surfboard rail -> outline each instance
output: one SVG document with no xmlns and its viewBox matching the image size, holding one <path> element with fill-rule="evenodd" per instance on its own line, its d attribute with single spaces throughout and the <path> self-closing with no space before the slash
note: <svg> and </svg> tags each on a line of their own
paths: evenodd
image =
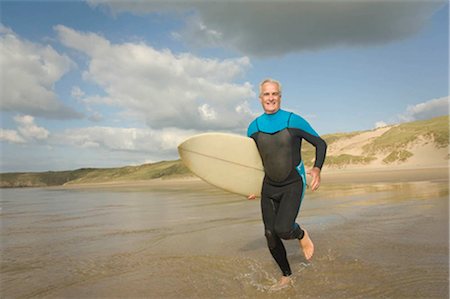
<svg viewBox="0 0 450 299">
<path fill-rule="evenodd" d="M 262 162 L 257 149 L 255 142 L 250 138 L 235 134 L 223 133 L 203 133 L 191 137 L 181 143 L 178 147 L 178 152 L 183 163 L 196 175 L 205 181 L 211 184 L 227 191 L 247 196 L 251 194 L 260 195 L 264 173 Z"/>
</svg>

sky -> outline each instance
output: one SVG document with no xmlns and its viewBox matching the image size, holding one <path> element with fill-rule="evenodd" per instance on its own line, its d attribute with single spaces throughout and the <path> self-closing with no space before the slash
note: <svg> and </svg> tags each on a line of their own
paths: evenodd
<svg viewBox="0 0 450 299">
<path fill-rule="evenodd" d="M 372 130 L 382 126 L 449 114 L 449 43 L 448 2 L 444 0 L 409 1 L 405 0 L 261 1 L 123 1 L 89 0 L 81 1 L 1 1 L 0 42 L 0 66 L 1 70 L 0 111 L 1 172 L 68 170 L 86 167 L 116 167 L 178 159 L 177 145 L 190 136 L 211 131 L 245 135 L 248 124 L 263 112 L 258 98 L 260 82 L 269 77 L 282 83 L 282 108 L 297 113 L 306 119 L 319 134 Z"/>
</svg>

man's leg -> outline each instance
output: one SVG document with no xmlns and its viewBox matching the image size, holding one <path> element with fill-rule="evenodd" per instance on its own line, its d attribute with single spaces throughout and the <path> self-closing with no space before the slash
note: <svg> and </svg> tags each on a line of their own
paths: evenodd
<svg viewBox="0 0 450 299">
<path fill-rule="evenodd" d="M 306 259 L 309 260 L 312 256 L 314 252 L 314 246 L 306 230 L 302 230 L 299 225 L 295 222 L 300 208 L 301 202 L 302 190 L 303 186 L 301 180 L 300 182 L 289 185 L 286 189 L 281 199 L 275 221 L 275 232 L 280 238 L 288 240 L 291 239 L 298 239 Z"/>
<path fill-rule="evenodd" d="M 263 188 L 261 200 L 261 204 L 262 216 L 264 224 L 265 230 L 265 234 L 270 252 L 280 268 L 284 276 L 290 276 L 292 273 L 288 262 L 285 248 L 279 236 L 275 233 L 274 229 L 275 221 L 278 209 L 278 202 L 274 200 L 266 193 L 270 187 L 268 188 Z"/>
<path fill-rule="evenodd" d="M 276 213 L 278 208 L 278 203 L 267 196 L 263 195 L 261 201 L 261 205 L 265 230 L 265 234 L 269 250 L 274 258 L 283 274 L 280 280 L 275 284 L 270 287 L 269 291 L 277 291 L 285 288 L 291 285 L 292 281 L 290 275 L 292 274 L 287 257 L 286 251 L 284 245 L 279 237 L 275 234 L 274 227 L 274 221 L 276 217 Z"/>
</svg>

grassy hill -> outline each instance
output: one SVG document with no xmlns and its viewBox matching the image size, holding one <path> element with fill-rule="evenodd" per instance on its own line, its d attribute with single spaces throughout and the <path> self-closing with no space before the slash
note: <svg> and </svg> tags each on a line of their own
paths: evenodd
<svg viewBox="0 0 450 299">
<path fill-rule="evenodd" d="M 328 151 L 326 161 L 326 168 L 340 168 L 356 166 L 367 166 L 377 162 L 387 166 L 396 164 L 406 163 L 414 157 L 414 149 L 426 145 L 433 145 L 433 149 L 429 156 L 440 156 L 444 151 L 446 158 L 439 157 L 443 163 L 448 163 L 449 127 L 449 115 L 431 119 L 395 125 L 379 129 L 346 133 L 328 134 L 322 136 L 328 144 Z M 86 168 L 70 171 L 53 171 L 34 173 L 6 173 L 0 174 L 0 187 L 34 187 L 55 186 L 67 184 L 77 184 L 145 180 L 160 178 L 172 178 L 190 176 L 194 176 L 179 160 L 175 160 L 142 165 L 100 169 L 92 168 Z M 315 149 L 308 143 L 304 141 L 302 149 L 302 156 L 306 166 L 311 167 L 315 156 Z"/>
<path fill-rule="evenodd" d="M 448 148 L 449 142 L 449 116 L 447 115 L 430 119 L 400 124 L 387 127 L 383 129 L 384 133 L 378 136 L 364 139 L 364 142 L 350 142 L 355 139 L 364 134 L 368 136 L 378 130 L 370 130 L 347 133 L 331 134 L 321 136 L 328 143 L 328 151 L 326 161 L 327 167 L 335 167 L 339 168 L 351 165 L 367 165 L 376 160 L 381 158 L 384 165 L 397 164 L 405 162 L 414 155 L 410 150 L 415 146 L 432 143 L 436 149 Z M 301 151 L 306 166 L 312 166 L 315 154 L 315 149 L 309 144 L 306 141 Z M 352 146 L 352 151 L 357 150 L 360 154 L 356 155 L 343 152 L 341 148 L 347 139 Z M 334 146 L 339 142 L 340 146 Z"/>
<path fill-rule="evenodd" d="M 159 178 L 171 178 L 187 176 L 192 176 L 191 172 L 182 164 L 180 160 L 174 161 L 165 161 L 137 166 L 129 166 L 117 168 L 86 168 L 70 171 L 56 171 L 40 172 L 18 173 L 4 173 L 0 174 L 0 187 L 4 188 L 13 187 L 36 187 L 55 186 L 67 184 L 73 184 L 96 183 L 120 181 L 147 180 Z"/>
</svg>

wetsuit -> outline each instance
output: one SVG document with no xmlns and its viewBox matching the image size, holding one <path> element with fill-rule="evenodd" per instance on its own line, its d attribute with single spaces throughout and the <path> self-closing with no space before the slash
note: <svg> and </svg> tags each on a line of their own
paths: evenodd
<svg viewBox="0 0 450 299">
<path fill-rule="evenodd" d="M 261 206 L 266 238 L 271 253 L 285 276 L 291 275 L 291 270 L 286 255 L 286 251 L 281 239 L 302 239 L 305 233 L 295 221 L 298 214 L 306 187 L 306 177 L 305 168 L 301 156 L 301 145 L 303 138 L 316 147 L 316 157 L 314 166 L 321 169 L 325 159 L 327 145 L 312 128 L 306 120 L 296 114 L 279 109 L 275 114 L 263 114 L 257 118 L 249 125 L 247 135 L 254 139 L 263 162 L 265 174 L 261 195 Z"/>
</svg>

